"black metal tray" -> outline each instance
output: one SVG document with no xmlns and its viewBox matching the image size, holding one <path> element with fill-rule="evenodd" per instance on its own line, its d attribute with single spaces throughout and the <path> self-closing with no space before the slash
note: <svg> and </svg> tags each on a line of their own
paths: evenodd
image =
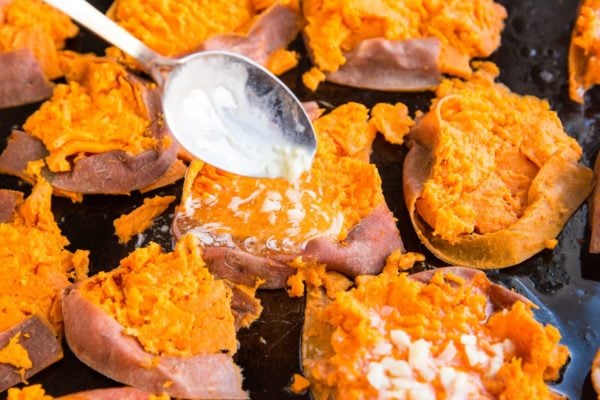
<svg viewBox="0 0 600 400">
<path fill-rule="evenodd" d="M 589 234 L 587 223 L 587 206 L 583 205 L 570 220 L 559 237 L 559 244 L 553 251 L 546 250 L 521 265 L 500 271 L 489 271 L 490 277 L 522 292 L 540 306 L 536 317 L 546 323 L 552 323 L 558 327 L 571 351 L 571 359 L 555 389 L 574 399 L 595 399 L 589 376 L 591 360 L 600 343 L 600 257 L 588 254 Z M 577 0 L 501 0 L 509 12 L 500 48 L 491 58 L 501 69 L 500 79 L 514 91 L 548 99 L 559 115 L 568 133 L 577 139 L 584 150 L 583 162 L 590 167 L 600 147 L 600 89 L 591 90 L 585 107 L 569 101 L 567 86 L 567 58 L 570 35 L 577 9 Z M 303 320 L 304 299 L 290 299 L 284 291 L 261 291 L 259 295 L 265 308 L 262 317 L 250 328 L 238 333 L 241 347 L 234 359 L 244 368 L 244 386 L 254 399 L 309 399 L 308 395 L 294 395 L 287 389 L 293 373 L 301 371 L 299 352 L 300 337 Z M 130 211 L 142 203 L 143 195 L 135 194 L 129 196 L 86 196 L 83 203 L 75 204 L 63 198 L 53 198 L 53 210 L 61 228 L 71 242 L 70 249 L 89 249 L 92 273 L 113 268 L 132 250 L 153 240 L 170 250 L 172 244 L 168 229 L 172 217 L 173 207 L 155 222 L 151 230 L 133 239 L 128 246 L 119 245 L 114 234 L 112 221 L 121 214 Z M 407 150 L 403 147 L 391 145 L 378 138 L 374 144 L 372 159 L 378 166 L 382 176 L 385 197 L 396 217 L 406 249 L 426 254 L 427 260 L 420 268 L 443 265 L 419 243 L 410 223 L 403 201 L 401 179 L 402 163 Z M 311 66 L 305 55 L 299 67 L 283 76 L 283 80 L 304 100 L 318 100 L 323 107 L 330 108 L 352 100 L 371 106 L 378 102 L 405 102 L 411 111 L 428 109 L 431 93 L 397 94 L 358 90 L 324 83 L 315 94 L 302 87 L 301 74 Z M 65 358 L 32 378 L 29 383 L 42 383 L 49 393 L 56 396 L 83 390 L 120 385 L 90 369 L 76 359 L 65 344 Z M 13 127 L 20 126 L 39 105 L 32 105 L 0 112 L 0 150 L 4 148 L 6 138 Z M 69 47 L 78 51 L 103 53 L 105 44 L 84 29 L 79 36 L 69 42 Z M 29 187 L 13 177 L 0 175 L 0 187 L 28 191 Z M 181 182 L 151 194 L 181 194 Z M 91 1 L 102 10 L 107 10 L 111 0 Z M 294 43 L 295 49 L 306 55 L 302 44 L 299 40 Z"/>
</svg>

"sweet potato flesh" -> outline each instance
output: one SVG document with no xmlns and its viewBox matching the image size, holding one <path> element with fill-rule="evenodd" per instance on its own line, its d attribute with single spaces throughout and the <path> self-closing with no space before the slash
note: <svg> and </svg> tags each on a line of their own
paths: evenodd
<svg viewBox="0 0 600 400">
<path fill-rule="evenodd" d="M 68 83 L 57 85 L 51 99 L 44 103 L 41 108 L 29 117 L 24 125 L 25 131 L 41 140 L 50 153 L 46 160 L 47 167 L 54 172 L 71 171 L 72 163 L 79 157 L 115 150 L 122 150 L 134 155 L 157 146 L 157 142 L 149 130 L 151 118 L 148 114 L 142 95 L 143 89 L 138 82 L 133 82 L 124 67 L 116 62 L 92 56 L 82 56 L 71 54 L 64 59 L 65 72 Z"/>
<path fill-rule="evenodd" d="M 260 11 L 275 1 L 260 1 L 244 0 L 240 1 L 216 0 L 201 2 L 193 0 L 150 0 L 115 0 L 108 14 L 122 26 L 157 52 L 167 56 L 180 56 L 197 50 L 204 41 L 217 35 L 233 33 L 245 34 L 253 21 Z"/>
<path fill-rule="evenodd" d="M 133 395 L 126 392 L 128 388 L 114 389 L 98 389 L 90 391 L 77 393 L 59 397 L 58 398 L 48 395 L 40 384 L 35 384 L 19 388 L 12 388 L 8 390 L 8 395 L 7 400 L 82 400 L 108 398 L 120 398 L 114 396 L 122 396 L 127 399 L 135 397 Z M 149 400 L 169 400 L 170 398 L 167 394 L 157 395 L 147 394 L 146 399 Z M 140 399 L 144 397 L 137 393 L 136 399 Z M 109 397 L 108 391 L 112 391 L 112 397 Z M 123 390 L 123 392 L 119 392 L 118 390 Z"/>
<path fill-rule="evenodd" d="M 528 195 L 533 179 L 552 154 L 561 149 L 570 149 L 575 161 L 581 156 L 581 149 L 575 140 L 566 134 L 556 113 L 551 111 L 547 102 L 531 96 L 521 96 L 511 92 L 504 86 L 493 81 L 497 71 L 492 65 L 487 65 L 487 69 L 480 70 L 467 82 L 457 79 L 444 81 L 437 90 L 437 98 L 432 105 L 430 118 L 435 118 L 437 136 L 432 142 L 433 164 L 429 178 L 425 183 L 420 197 L 416 203 L 417 212 L 434 230 L 434 234 L 451 243 L 459 241 L 462 235 L 471 233 L 484 234 L 499 231 L 510 226 L 523 216 L 528 206 Z"/>
<path fill-rule="evenodd" d="M 441 67 L 442 72 L 463 75 L 468 74 L 470 70 L 468 63 L 470 58 L 488 56 L 499 46 L 501 33 L 506 12 L 504 8 L 490 0 L 464 1 L 460 0 L 446 1 L 383 0 L 375 2 L 363 0 L 336 0 L 332 1 L 316 0 L 303 1 L 303 9 L 308 23 L 305 30 L 314 59 L 315 64 L 324 72 L 334 72 L 346 62 L 344 53 L 350 51 L 362 40 L 373 38 L 384 38 L 390 40 L 402 40 L 431 37 L 438 38 L 442 44 Z"/>
<path fill-rule="evenodd" d="M 584 94 L 591 86 L 600 83 L 600 0 L 585 0 L 581 4 L 578 16 L 576 20 L 571 41 L 569 57 L 569 93 L 572 100 L 582 103 Z"/>
<path fill-rule="evenodd" d="M 21 388 L 12 388 L 8 390 L 8 400 L 53 400 L 53 397 L 49 395 L 46 395 L 45 391 L 40 384 L 28 386 Z"/>
<path fill-rule="evenodd" d="M 62 319 L 60 305 L 60 295 L 63 289 L 71 283 L 69 279 L 87 274 L 88 252 L 79 250 L 73 253 L 64 249 L 70 243 L 62 236 L 51 212 L 50 203 L 52 189 L 47 182 L 36 184 L 32 193 L 17 209 L 13 220 L 9 223 L 0 223 L 0 236 L 3 242 L 0 248 L 0 318 L 0 333 L 12 327 L 33 315 L 38 315 L 47 319 L 58 332 L 62 332 Z"/>
<path fill-rule="evenodd" d="M 325 236 L 337 240 L 343 239 L 352 227 L 384 201 L 381 189 L 381 181 L 375 166 L 368 163 L 368 152 L 376 131 L 375 125 L 369 122 L 368 108 L 355 103 L 349 103 L 318 119 L 314 124 L 318 137 L 318 149 L 311 170 L 303 175 L 297 183 L 291 183 L 282 179 L 256 179 L 238 176 L 217 169 L 208 165 L 195 165 L 200 170 L 188 174 L 181 214 L 195 222 L 192 230 L 205 245 L 237 247 L 258 255 L 296 253 L 312 238 Z"/>
<path fill-rule="evenodd" d="M 158 244 L 154 243 L 145 248 L 138 249 L 122 260 L 118 268 L 107 273 L 101 273 L 83 283 L 80 289 L 83 295 L 123 325 L 125 334 L 136 337 L 146 352 L 157 355 L 187 356 L 225 352 L 235 354 L 237 347 L 233 315 L 231 311 L 232 290 L 221 280 L 215 280 L 206 268 L 200 256 L 198 245 L 193 237 L 187 235 L 177 245 L 173 253 L 164 253 Z"/>
<path fill-rule="evenodd" d="M 417 394 L 429 394 L 431 398 L 449 398 L 455 395 L 461 398 L 549 399 L 550 392 L 544 381 L 558 378 L 559 370 L 568 359 L 568 348 L 559 344 L 560 334 L 553 326 L 544 326 L 536 321 L 530 307 L 518 300 L 511 308 L 493 313 L 489 318 L 485 311 L 489 304 L 484 289 L 491 284 L 484 276 L 477 276 L 478 282 L 467 283 L 463 278 L 449 273 L 444 276 L 438 271 L 427 285 L 410 279 L 407 274 L 387 273 L 359 280 L 356 288 L 339 294 L 325 307 L 306 311 L 319 321 L 307 334 L 309 338 L 327 334 L 321 339 L 332 345 L 330 349 L 320 353 L 318 349 L 311 349 L 314 354 L 321 354 L 304 367 L 314 387 L 322 389 L 317 393 L 335 393 L 333 397 L 322 396 L 317 398 L 355 399 L 368 398 L 412 398 Z"/>
<path fill-rule="evenodd" d="M 162 214 L 175 199 L 175 196 L 156 196 L 152 198 L 146 198 L 141 206 L 137 208 L 128 214 L 124 214 L 115 220 L 113 224 L 120 243 L 126 244 L 134 236 L 144 231 L 151 226 L 153 219 Z"/>
<path fill-rule="evenodd" d="M 10 51 L 25 48 L 30 49 L 40 63 L 43 71 L 48 78 L 53 79 L 62 75 L 59 60 L 58 50 L 64 47 L 66 39 L 73 37 L 78 33 L 78 28 L 68 17 L 40 0 L 11 0 L 4 9 L 0 4 L 0 51 Z"/>
<path fill-rule="evenodd" d="M 20 333 L 18 333 L 11 338 L 6 346 L 0 349 L 0 364 L 8 364 L 13 366 L 18 369 L 24 381 L 24 376 L 25 370 L 30 369 L 33 365 L 26 348 L 21 344 L 19 342 Z"/>
</svg>

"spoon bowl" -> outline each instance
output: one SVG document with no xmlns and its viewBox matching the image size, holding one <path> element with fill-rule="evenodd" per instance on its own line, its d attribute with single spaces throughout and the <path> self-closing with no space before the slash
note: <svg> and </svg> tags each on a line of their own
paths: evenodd
<svg viewBox="0 0 600 400">
<path fill-rule="evenodd" d="M 310 120 L 299 100 L 286 85 L 261 65 L 243 56 L 225 51 L 198 52 L 179 59 L 168 58 L 158 54 L 84 0 L 44 0 L 50 5 L 60 10 L 90 30 L 136 59 L 147 73 L 163 88 L 163 112 L 170 131 L 181 146 L 194 156 L 218 168 L 241 175 L 259 178 L 284 178 L 294 182 L 303 171 L 309 169 L 316 151 L 316 136 Z"/>
<path fill-rule="evenodd" d="M 316 150 L 316 142 L 312 126 L 304 109 L 287 86 L 280 82 L 278 78 L 255 62 L 238 54 L 221 51 L 199 52 L 187 57 L 170 71 L 164 83 L 163 109 L 166 122 L 181 145 L 204 161 L 227 171 L 250 177 L 283 177 L 289 180 L 296 180 L 302 171 L 308 169 Z"/>
</svg>

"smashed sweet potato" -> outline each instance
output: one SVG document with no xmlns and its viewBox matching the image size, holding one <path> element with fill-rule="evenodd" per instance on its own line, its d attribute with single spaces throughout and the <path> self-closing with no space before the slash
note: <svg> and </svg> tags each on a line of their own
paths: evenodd
<svg viewBox="0 0 600 400">
<path fill-rule="evenodd" d="M 267 1 L 255 1 L 247 0 L 234 2 L 222 0 L 200 3 L 192 0 L 174 1 L 115 0 L 107 14 L 151 48 L 163 55 L 178 57 L 201 50 L 228 50 L 243 54 L 264 65 L 276 74 L 280 74 L 296 66 L 299 56 L 293 51 L 285 50 L 286 46 L 296 37 L 301 27 L 301 19 L 297 0 Z"/>
<path fill-rule="evenodd" d="M 597 32 L 600 28 L 600 0 L 583 0 L 580 5 L 578 15 L 573 29 L 569 51 L 568 68 L 569 66 L 569 95 L 572 100 L 583 104 L 585 92 L 594 85 L 600 83 L 600 37 Z"/>
<path fill-rule="evenodd" d="M 67 83 L 57 85 L 51 99 L 44 103 L 41 108 L 29 117 L 24 125 L 25 132 L 15 131 L 10 137 L 7 147 L 0 157 L 0 171 L 18 176 L 27 180 L 35 180 L 34 175 L 41 175 L 50 182 L 58 194 L 64 194 L 80 201 L 82 193 L 123 194 L 146 187 L 161 178 L 176 160 L 177 147 L 161 118 L 160 91 L 156 86 L 133 75 L 121 65 L 105 58 L 67 53 L 63 59 Z M 30 162 L 44 159 L 41 165 Z"/>
<path fill-rule="evenodd" d="M 124 67 L 110 60 L 92 56 L 80 56 L 73 54 L 73 57 L 65 62 L 67 84 L 57 85 L 51 99 L 43 104 L 39 109 L 28 118 L 23 127 L 26 132 L 41 140 L 50 154 L 45 160 L 51 172 L 63 172 L 72 170 L 72 162 L 90 153 L 94 154 L 117 150 L 122 150 L 132 155 L 157 147 L 158 143 L 149 130 L 152 118 L 143 99 L 143 86 L 131 77 Z"/>
<path fill-rule="evenodd" d="M 205 267 L 196 239 L 185 235 L 172 253 L 165 253 L 155 242 L 144 248 L 138 249 L 122 260 L 119 267 L 109 272 L 103 272 L 67 289 L 63 298 L 63 309 L 66 339 L 75 355 L 88 366 L 115 380 L 152 393 L 166 393 L 171 396 L 186 398 L 248 398 L 241 386 L 241 373 L 231 357 L 237 351 L 236 320 L 232 310 L 234 293 L 230 285 L 224 281 L 215 279 Z M 253 321 L 259 315 L 252 315 Z"/>
<path fill-rule="evenodd" d="M 274 288 L 285 287 L 287 278 L 294 270 L 285 264 L 300 255 L 326 263 L 333 269 L 352 275 L 360 273 L 357 268 L 362 267 L 362 273 L 376 273 L 382 268 L 386 256 L 401 245 L 395 222 L 385 203 L 381 188 L 381 180 L 375 166 L 368 162 L 371 144 L 377 132 L 376 123 L 369 121 L 368 109 L 356 103 L 347 103 L 315 121 L 314 125 L 318 136 L 318 148 L 311 170 L 303 175 L 297 183 L 291 183 L 283 179 L 257 179 L 239 176 L 225 172 L 199 161 L 193 163 L 187 173 L 181 204 L 174 219 L 174 234 L 178 236 L 190 232 L 197 236 L 204 247 L 204 257 L 210 267 L 218 276 L 252 285 L 255 279 L 265 280 L 263 287 Z M 412 121 L 404 108 L 391 106 L 395 119 L 405 119 L 405 124 L 390 125 L 386 132 L 396 131 L 396 137 L 406 133 Z"/>
<path fill-rule="evenodd" d="M 66 39 L 76 36 L 79 30 L 77 26 L 72 22 L 68 16 L 48 5 L 43 0 L 11 0 L 0 3 L 0 52 L 7 52 L 22 49 L 29 49 L 38 61 L 46 77 L 52 79 L 62 76 L 62 70 L 60 66 L 58 51 L 64 47 Z"/>
<path fill-rule="evenodd" d="M 503 22 L 507 15 L 505 8 L 491 0 L 465 1 L 457 0 L 441 2 L 437 1 L 386 0 L 375 3 L 363 0 L 341 1 L 308 0 L 303 2 L 303 12 L 308 24 L 304 29 L 305 38 L 315 66 L 326 74 L 329 81 L 350 86 L 382 90 L 425 90 L 436 86 L 442 73 L 466 77 L 472 72 L 469 63 L 472 58 L 488 57 L 499 45 Z M 314 85 L 314 78 L 309 81 Z"/>
<path fill-rule="evenodd" d="M 141 233 L 151 226 L 153 219 L 157 217 L 163 213 L 175 199 L 175 196 L 156 196 L 152 198 L 146 198 L 141 206 L 135 209 L 128 214 L 124 214 L 117 218 L 113 223 L 115 229 L 115 233 L 119 239 L 119 243 L 125 244 L 129 242 L 133 236 Z"/>
<path fill-rule="evenodd" d="M 592 366 L 591 369 L 591 377 L 593 386 L 600 399 L 600 350 L 598 350 L 593 360 Z"/>
<path fill-rule="evenodd" d="M 331 399 L 392 398 L 398 399 L 475 398 L 547 399 L 553 396 L 545 381 L 558 379 L 560 369 L 568 360 L 569 350 L 559 343 L 560 333 L 555 327 L 538 323 L 534 318 L 530 302 L 518 294 L 489 281 L 483 272 L 465 268 L 450 267 L 409 275 L 389 269 L 377 277 L 363 277 L 357 280 L 355 288 L 337 293 L 333 298 L 327 297 L 321 289 L 313 289 L 308 296 L 302 345 L 304 373 L 311 383 L 311 390 L 316 400 Z"/>
<path fill-rule="evenodd" d="M 0 191 L 0 206 L 9 210 L 10 218 L 0 221 L 0 235 L 4 244 L 0 247 L 0 328 L 0 392 L 31 376 L 62 357 L 61 339 L 63 328 L 60 300 L 61 291 L 71 284 L 71 280 L 84 278 L 87 273 L 88 259 L 88 251 L 78 250 L 72 253 L 64 248 L 70 243 L 60 232 L 52 214 L 50 204 L 52 189 L 48 183 L 41 181 L 34 188 L 30 196 L 23 202 L 16 192 Z"/>
<path fill-rule="evenodd" d="M 40 384 L 28 386 L 19 389 L 15 388 L 9 389 L 7 400 L 117 400 L 169 400 L 169 396 L 164 394 L 162 395 L 156 395 L 133 388 L 124 387 L 118 388 L 111 388 L 90 390 L 71 394 L 59 397 L 53 397 L 47 394 Z"/>
<path fill-rule="evenodd" d="M 593 169 L 594 173 L 594 189 L 588 200 L 588 218 L 590 229 L 590 235 L 589 252 L 596 254 L 600 253 L 600 185 L 597 183 L 600 178 L 600 158 L 597 154 Z"/>
<path fill-rule="evenodd" d="M 592 171 L 578 162 L 582 152 L 577 142 L 566 134 L 556 113 L 551 111 L 547 102 L 531 96 L 519 96 L 494 80 L 499 70 L 492 64 L 484 63 L 468 82 L 449 78 L 440 85 L 429 112 L 421 117 L 409 135 L 411 149 L 405 160 L 403 174 L 404 195 L 413 225 L 420 239 L 435 256 L 451 264 L 481 268 L 501 268 L 517 264 L 546 248 L 553 248 L 559 233 L 568 219 L 588 196 L 592 188 Z"/>
<path fill-rule="evenodd" d="M 63 75 L 59 60 L 59 50 L 64 47 L 66 39 L 73 37 L 78 33 L 78 28 L 68 17 L 40 0 L 5 0 L 0 3 L 0 109 L 18 106 L 43 100 L 49 97 L 52 92 L 52 85 L 49 80 L 57 78 Z"/>
</svg>

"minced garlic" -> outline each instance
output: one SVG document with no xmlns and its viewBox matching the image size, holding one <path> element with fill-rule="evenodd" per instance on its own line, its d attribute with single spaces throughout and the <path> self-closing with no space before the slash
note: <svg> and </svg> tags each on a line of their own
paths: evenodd
<svg viewBox="0 0 600 400">
<path fill-rule="evenodd" d="M 317 318 L 325 331 L 316 330 L 319 325 L 312 324 L 305 333 L 305 341 L 323 334 L 328 335 L 315 341 L 330 344 L 331 349 L 312 349 L 312 354 L 323 354 L 305 363 L 305 374 L 326 394 L 330 387 L 338 399 L 377 398 L 381 399 L 496 398 L 527 399 L 548 399 L 551 393 L 543 380 L 558 379 L 559 370 L 569 357 L 567 348 L 559 344 L 560 334 L 553 326 L 543 326 L 535 320 L 529 305 L 518 300 L 512 307 L 487 316 L 488 298 L 460 277 L 439 272 L 426 284 L 412 280 L 405 274 L 388 272 L 362 280 L 355 289 L 340 293 L 323 309 L 307 309 L 307 318 Z M 478 286 L 487 284 L 479 279 Z"/>
</svg>

